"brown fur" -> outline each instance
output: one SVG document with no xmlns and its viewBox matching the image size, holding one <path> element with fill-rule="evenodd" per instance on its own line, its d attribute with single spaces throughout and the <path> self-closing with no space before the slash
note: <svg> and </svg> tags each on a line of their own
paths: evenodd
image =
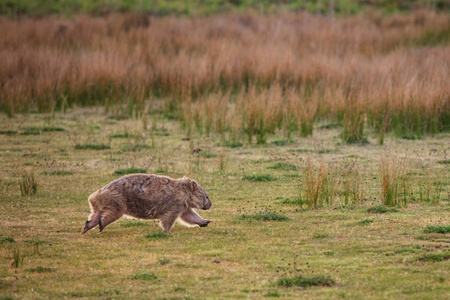
<svg viewBox="0 0 450 300">
<path fill-rule="evenodd" d="M 178 219 L 183 223 L 187 225 L 197 225 L 201 227 L 207 226 L 210 221 L 201 218 L 192 208 L 207 210 L 211 207 L 211 203 L 206 193 L 198 183 L 186 177 L 178 179 L 174 179 L 164 176 L 145 174 L 130 174 L 113 181 L 102 188 L 91 194 L 88 200 L 91 207 L 91 214 L 86 222 L 83 233 L 99 225 L 100 232 L 108 225 L 124 215 L 142 219 L 159 219 L 164 232 L 169 233 L 175 221 Z"/>
</svg>

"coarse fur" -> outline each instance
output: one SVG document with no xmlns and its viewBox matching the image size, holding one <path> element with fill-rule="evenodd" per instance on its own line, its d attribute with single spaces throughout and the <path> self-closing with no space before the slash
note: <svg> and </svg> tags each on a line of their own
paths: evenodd
<svg viewBox="0 0 450 300">
<path fill-rule="evenodd" d="M 211 202 L 207 194 L 201 186 L 195 181 L 186 177 L 178 179 L 174 179 L 164 176 L 145 174 L 130 174 L 113 181 L 102 188 L 91 194 L 88 200 L 91 208 L 91 213 L 82 232 L 84 234 L 89 230 L 99 225 L 100 232 L 108 225 L 121 217 L 125 215 L 141 219 L 159 219 L 164 232 L 168 235 L 177 218 L 183 224 L 189 226 L 195 226 L 206 227 L 211 221 L 202 218 L 193 210 L 194 208 L 206 210 L 211 207 Z"/>
</svg>

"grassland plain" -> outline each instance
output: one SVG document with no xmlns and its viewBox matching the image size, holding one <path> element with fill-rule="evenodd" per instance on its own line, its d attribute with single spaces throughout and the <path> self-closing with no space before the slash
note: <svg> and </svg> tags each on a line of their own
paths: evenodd
<svg viewBox="0 0 450 300">
<path fill-rule="evenodd" d="M 317 123 L 313 135 L 307 138 L 293 136 L 291 141 L 269 140 L 264 146 L 245 143 L 238 147 L 226 147 L 220 135 L 201 136 L 192 133 L 188 142 L 178 122 L 154 114 L 142 119 L 117 119 L 103 108 L 69 108 L 66 113 L 17 115 L 12 118 L 1 115 L 0 162 L 0 299 L 124 299 L 200 299 L 247 298 L 260 299 L 264 297 L 321 299 L 339 298 L 360 299 L 445 299 L 450 292 L 449 232 L 449 185 L 450 171 L 448 167 L 449 133 L 442 133 L 419 140 L 404 140 L 387 135 L 383 147 L 369 134 L 367 145 L 346 145 L 339 136 L 340 129 Z M 176 224 L 170 236 L 163 236 L 155 221 L 122 219 L 110 225 L 100 235 L 94 230 L 85 235 L 79 234 L 89 213 L 87 198 L 90 194 L 128 170 L 162 174 L 174 177 L 188 176 L 198 181 L 209 194 L 214 206 L 201 215 L 214 221 L 206 228 L 186 228 Z M 385 163 L 397 158 L 408 174 L 406 205 L 383 209 L 383 158 Z M 305 197 L 307 173 L 324 169 L 329 176 L 319 182 L 331 182 L 326 201 L 317 203 L 317 209 L 313 209 Z M 37 192 L 22 196 L 20 186 L 23 174 L 32 175 L 37 185 Z M 358 197 L 351 198 L 344 182 L 349 178 L 358 183 Z"/>
</svg>

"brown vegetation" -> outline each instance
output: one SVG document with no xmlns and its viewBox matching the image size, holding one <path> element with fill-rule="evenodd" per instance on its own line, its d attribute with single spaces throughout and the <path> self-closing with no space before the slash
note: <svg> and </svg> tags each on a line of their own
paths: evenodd
<svg viewBox="0 0 450 300">
<path fill-rule="evenodd" d="M 348 142 L 360 141 L 366 125 L 376 128 L 382 142 L 385 132 L 393 131 L 400 135 L 421 136 L 426 133 L 435 133 L 450 128 L 450 97 L 449 93 L 450 63 L 449 47 L 450 23 L 448 15 L 423 10 L 406 15 L 383 17 L 376 15 L 354 16 L 340 19 L 299 13 L 284 13 L 262 16 L 247 14 L 185 19 L 148 17 L 144 15 L 112 15 L 102 18 L 79 16 L 71 20 L 54 18 L 40 19 L 0 20 L 0 109 L 8 114 L 30 111 L 52 111 L 72 105 L 104 105 L 107 109 L 119 103 L 128 115 L 140 115 L 151 109 L 158 109 L 172 117 L 179 118 L 188 129 L 195 128 L 204 134 L 217 133 L 229 140 L 240 139 L 245 135 L 263 144 L 267 134 L 279 130 L 288 136 L 297 131 L 302 137 L 311 134 L 313 121 L 322 118 L 335 120 L 344 127 L 343 138 Z"/>
</svg>

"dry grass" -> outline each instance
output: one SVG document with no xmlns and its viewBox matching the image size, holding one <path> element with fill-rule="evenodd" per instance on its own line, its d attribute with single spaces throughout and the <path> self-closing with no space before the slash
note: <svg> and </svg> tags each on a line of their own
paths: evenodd
<svg viewBox="0 0 450 300">
<path fill-rule="evenodd" d="M 245 134 L 250 142 L 265 143 L 269 134 L 279 129 L 289 138 L 294 132 L 306 137 L 311 134 L 315 120 L 325 118 L 337 120 L 343 127 L 343 138 L 347 143 L 363 139 L 365 122 L 379 132 L 380 143 L 384 143 L 384 132 L 393 131 L 400 136 L 421 138 L 425 133 L 435 133 L 450 129 L 450 96 L 448 92 L 450 69 L 448 38 L 450 22 L 448 15 L 427 11 L 418 11 L 410 14 L 382 17 L 377 14 L 339 18 L 316 16 L 304 13 L 281 13 L 269 15 L 244 14 L 185 19 L 169 17 L 160 18 L 129 14 L 97 18 L 78 16 L 70 20 L 54 18 L 10 20 L 2 17 L 0 24 L 0 109 L 10 115 L 21 112 L 66 110 L 68 106 L 101 104 L 125 117 L 142 116 L 148 111 L 164 111 L 167 117 L 180 119 L 189 130 L 194 128 L 203 134 L 217 133 L 229 141 L 241 140 Z"/>
</svg>

